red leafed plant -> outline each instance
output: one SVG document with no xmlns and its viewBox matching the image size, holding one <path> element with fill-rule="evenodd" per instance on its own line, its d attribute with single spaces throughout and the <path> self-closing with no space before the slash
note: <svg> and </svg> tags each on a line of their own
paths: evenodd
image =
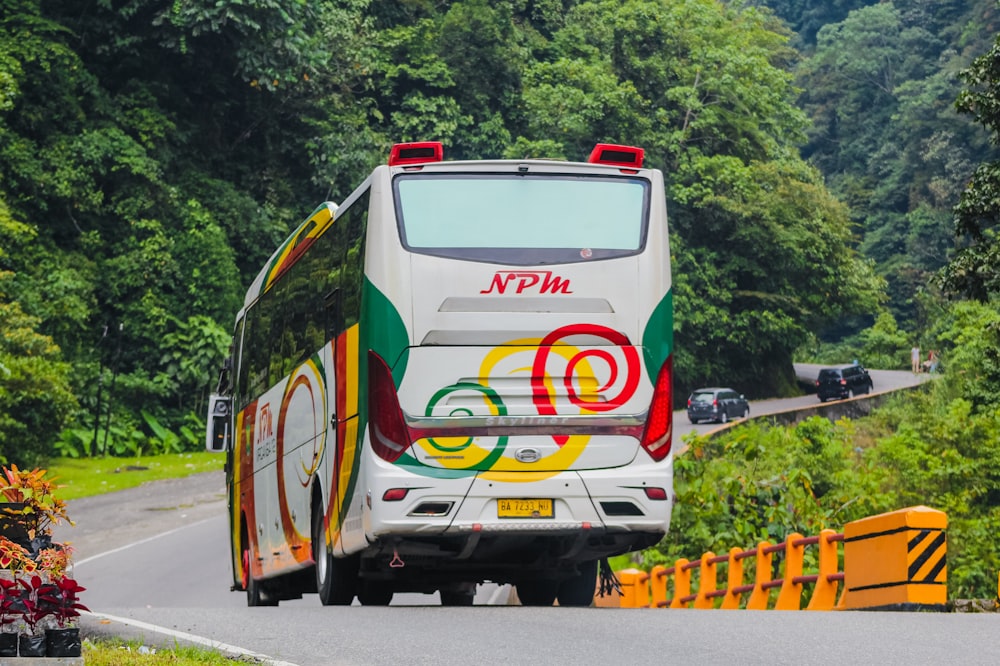
<svg viewBox="0 0 1000 666">
<path fill-rule="evenodd" d="M 50 584 L 44 585 L 38 594 L 38 609 L 41 613 L 41 617 L 53 617 L 60 628 L 66 628 L 75 618 L 79 617 L 81 611 L 89 611 L 89 609 L 79 601 L 78 593 L 85 591 L 85 587 L 80 586 L 76 580 L 66 576 L 62 576 L 53 580 Z"/>
<path fill-rule="evenodd" d="M 19 590 L 19 586 L 16 580 L 5 578 L 0 578 L 0 630 L 18 620 L 21 614 L 20 610 L 17 603 Z"/>
<path fill-rule="evenodd" d="M 19 614 L 19 618 L 24 624 L 28 634 L 36 634 L 39 623 L 49 614 L 40 604 L 40 595 L 53 584 L 44 582 L 41 576 L 36 574 L 29 577 L 19 578 L 15 581 L 20 588 L 14 598 L 14 606 Z"/>
</svg>

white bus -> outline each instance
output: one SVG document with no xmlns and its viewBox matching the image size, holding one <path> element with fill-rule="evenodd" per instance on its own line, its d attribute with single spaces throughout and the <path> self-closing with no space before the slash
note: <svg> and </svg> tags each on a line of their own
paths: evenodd
<svg viewBox="0 0 1000 666">
<path fill-rule="evenodd" d="M 207 448 L 226 451 L 234 589 L 246 590 L 248 605 L 271 605 L 315 591 L 323 604 L 388 604 L 398 592 L 438 593 L 444 605 L 470 605 L 478 583 L 513 584 L 523 605 L 591 605 L 600 560 L 655 545 L 668 530 L 672 503 L 672 296 L 664 185 L 661 171 L 642 168 L 642 149 L 599 143 L 586 163 L 544 160 L 444 161 L 440 142 L 394 145 L 387 165 L 380 166 L 340 205 L 322 203 L 273 255 L 250 287 L 235 323 L 232 355 L 210 406 Z"/>
</svg>

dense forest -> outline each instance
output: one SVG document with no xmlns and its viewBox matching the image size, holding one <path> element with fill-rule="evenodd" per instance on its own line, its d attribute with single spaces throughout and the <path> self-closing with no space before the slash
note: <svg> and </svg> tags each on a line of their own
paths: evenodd
<svg viewBox="0 0 1000 666">
<path fill-rule="evenodd" d="M 970 297 L 989 303 L 996 293 L 997 148 L 1000 9 L 996 1 L 652 0 L 329 0 L 216 2 L 203 0 L 0 0 L 0 459 L 29 464 L 47 456 L 177 450 L 201 446 L 202 411 L 227 347 L 232 321 L 249 281 L 282 238 L 322 200 L 341 201 L 398 141 L 441 140 L 448 158 L 531 157 L 583 159 L 597 140 L 639 145 L 667 180 L 674 276 L 676 394 L 709 382 L 736 385 L 753 397 L 793 392 L 792 359 L 849 349 L 874 367 L 904 367 L 913 341 L 934 341 L 952 299 Z"/>
</svg>

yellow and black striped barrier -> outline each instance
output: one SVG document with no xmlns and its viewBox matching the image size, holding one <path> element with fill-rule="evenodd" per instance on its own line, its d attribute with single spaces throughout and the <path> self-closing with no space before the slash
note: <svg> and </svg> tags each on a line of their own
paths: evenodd
<svg viewBox="0 0 1000 666">
<path fill-rule="evenodd" d="M 697 560 L 680 559 L 671 567 L 658 566 L 648 573 L 633 569 L 617 572 L 622 585 L 619 607 L 781 610 L 802 610 L 804 585 L 812 585 L 808 610 L 944 610 L 947 606 L 946 530 L 948 517 L 942 512 L 921 505 L 848 523 L 841 534 L 828 529 L 811 538 L 793 534 L 780 544 L 763 542 L 748 551 L 733 547 L 727 555 L 704 554 Z M 818 547 L 816 572 L 803 571 L 805 547 Z M 753 564 L 753 581 L 744 581 L 744 560 Z M 720 568 L 727 582 L 724 587 L 717 586 Z M 773 571 L 780 571 L 780 577 L 773 577 Z"/>
<path fill-rule="evenodd" d="M 946 531 L 948 518 L 945 513 L 923 506 L 917 506 L 856 521 L 844 526 L 845 589 L 844 593 L 845 607 L 852 608 L 887 609 L 899 610 L 944 608 L 947 603 Z"/>
</svg>

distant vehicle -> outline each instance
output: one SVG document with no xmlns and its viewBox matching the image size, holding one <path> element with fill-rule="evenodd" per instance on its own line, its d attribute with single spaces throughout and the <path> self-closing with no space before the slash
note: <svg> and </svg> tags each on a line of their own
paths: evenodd
<svg viewBox="0 0 1000 666">
<path fill-rule="evenodd" d="M 690 423 L 695 424 L 703 420 L 725 423 L 732 418 L 747 418 L 749 414 L 749 404 L 744 395 L 737 393 L 733 388 L 700 388 L 690 395 L 687 404 L 687 415 Z"/>
<path fill-rule="evenodd" d="M 857 395 L 870 393 L 873 387 L 873 382 L 868 371 L 858 363 L 849 364 L 821 369 L 816 382 L 818 399 L 822 402 L 832 399 L 845 399 Z"/>
</svg>

